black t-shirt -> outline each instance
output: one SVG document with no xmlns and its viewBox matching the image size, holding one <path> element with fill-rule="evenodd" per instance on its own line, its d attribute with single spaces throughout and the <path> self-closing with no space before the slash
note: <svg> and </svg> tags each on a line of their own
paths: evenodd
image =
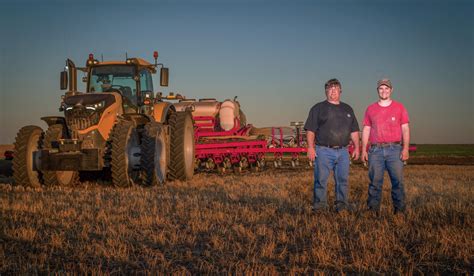
<svg viewBox="0 0 474 276">
<path fill-rule="evenodd" d="M 316 133 L 316 144 L 327 146 L 348 146 L 350 139 L 350 134 L 353 132 L 359 131 L 358 123 L 352 108 L 347 104 L 340 102 L 340 104 L 332 104 L 327 101 L 323 101 L 313 106 L 310 111 L 304 127 L 305 129 Z"/>
</svg>

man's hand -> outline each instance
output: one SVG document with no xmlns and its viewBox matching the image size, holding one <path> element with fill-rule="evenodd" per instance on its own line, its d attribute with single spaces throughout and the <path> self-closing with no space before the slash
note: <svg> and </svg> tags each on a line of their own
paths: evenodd
<svg viewBox="0 0 474 276">
<path fill-rule="evenodd" d="M 354 148 L 354 149 L 351 156 L 353 160 L 357 160 L 359 159 L 360 151 L 358 147 Z"/>
<path fill-rule="evenodd" d="M 362 153 L 361 157 L 361 161 L 365 163 L 368 162 L 368 154 L 366 150 L 363 150 Z"/>
<path fill-rule="evenodd" d="M 307 151 L 307 155 L 310 160 L 310 161 L 314 161 L 317 155 L 316 154 L 315 148 L 313 147 L 309 147 Z"/>
<path fill-rule="evenodd" d="M 403 149 L 401 153 L 400 158 L 403 161 L 405 161 L 409 159 L 409 150 L 407 149 Z"/>
</svg>

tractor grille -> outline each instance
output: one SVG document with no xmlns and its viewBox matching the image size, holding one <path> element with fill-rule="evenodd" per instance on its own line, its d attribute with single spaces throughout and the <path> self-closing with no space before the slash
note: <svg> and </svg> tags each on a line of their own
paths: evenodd
<svg viewBox="0 0 474 276">
<path fill-rule="evenodd" d="M 75 131 L 76 130 L 82 130 L 92 126 L 98 124 L 100 119 L 100 113 L 95 111 L 87 110 L 81 107 L 74 107 L 73 109 L 66 112 L 66 118 L 67 124 L 71 130 Z"/>
</svg>

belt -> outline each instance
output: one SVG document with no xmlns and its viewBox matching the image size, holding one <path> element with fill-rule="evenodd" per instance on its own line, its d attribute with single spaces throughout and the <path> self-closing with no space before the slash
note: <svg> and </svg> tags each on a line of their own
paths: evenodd
<svg viewBox="0 0 474 276">
<path fill-rule="evenodd" d="M 333 145 L 327 145 L 317 144 L 318 146 L 325 147 L 333 149 L 341 149 L 346 147 L 348 146 L 341 146 L 337 145 L 331 146 Z"/>
<path fill-rule="evenodd" d="M 387 147 L 395 145 L 401 145 L 401 142 L 389 142 L 385 143 L 375 143 L 371 144 L 371 147 Z"/>
</svg>

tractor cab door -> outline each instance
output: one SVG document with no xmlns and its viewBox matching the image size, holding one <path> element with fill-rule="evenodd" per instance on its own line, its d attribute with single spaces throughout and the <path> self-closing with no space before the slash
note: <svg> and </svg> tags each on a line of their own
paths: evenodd
<svg viewBox="0 0 474 276">
<path fill-rule="evenodd" d="M 153 83 L 151 74 L 149 70 L 145 69 L 144 69 L 139 72 L 140 79 L 140 88 L 141 94 L 143 99 L 147 98 L 145 97 L 153 98 Z"/>
</svg>

